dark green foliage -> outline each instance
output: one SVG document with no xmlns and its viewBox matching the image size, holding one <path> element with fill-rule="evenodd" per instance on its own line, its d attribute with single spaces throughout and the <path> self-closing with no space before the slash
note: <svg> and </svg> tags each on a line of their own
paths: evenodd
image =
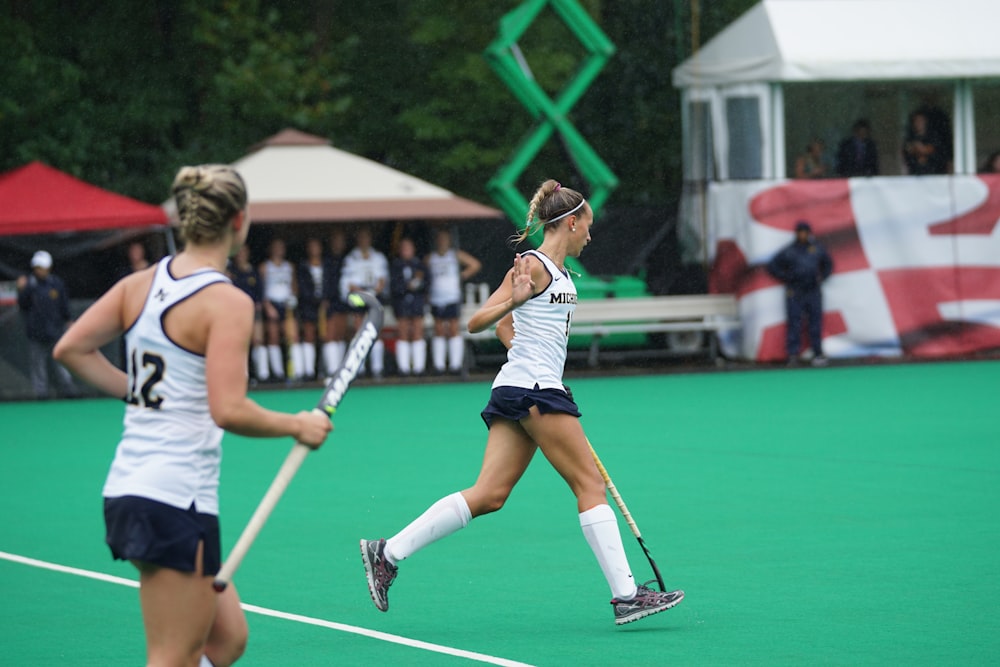
<svg viewBox="0 0 1000 667">
<path fill-rule="evenodd" d="M 371 0 L 362 4 L 314 0 L 292 3 L 275 0 L 123 0 L 118 2 L 35 0 L 0 4 L 0 171 L 37 159 L 101 186 L 153 203 L 163 199 L 172 175 L 182 163 L 236 160 L 258 141 L 288 126 L 327 137 L 337 146 L 393 166 L 488 204 L 485 184 L 535 122 L 489 68 L 481 53 L 497 34 L 497 20 L 519 2 L 478 3 L 461 0 Z M 571 114 L 575 124 L 622 181 L 610 204 L 625 205 L 672 202 L 680 159 L 678 94 L 670 82 L 671 69 L 690 52 L 692 1 L 581 1 L 619 50 Z M 580 64 L 582 47 L 548 8 L 519 43 L 535 77 L 554 96 Z M 754 3 L 749 0 L 701 2 L 699 34 L 702 42 Z M 551 174 L 573 183 L 572 168 L 555 140 L 525 175 L 525 190 Z"/>
</svg>

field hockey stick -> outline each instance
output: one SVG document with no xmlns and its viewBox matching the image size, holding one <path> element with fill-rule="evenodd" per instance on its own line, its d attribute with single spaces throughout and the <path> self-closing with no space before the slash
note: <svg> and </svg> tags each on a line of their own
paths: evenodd
<svg viewBox="0 0 1000 667">
<path fill-rule="evenodd" d="M 643 539 L 640 531 L 625 503 L 588 438 L 587 443 L 590 448 L 594 461 L 602 477 L 609 492 L 638 542 L 644 553 L 652 569 L 661 591 L 666 592 L 666 588 L 661 574 Z"/>
<path fill-rule="evenodd" d="M 374 295 L 366 292 L 357 292 L 349 295 L 348 302 L 357 307 L 367 307 L 367 315 L 362 325 L 354 336 L 337 371 L 326 382 L 326 388 L 313 412 L 332 417 L 351 383 L 356 377 L 373 345 L 378 339 L 383 323 L 384 314 L 382 306 Z M 311 449 L 306 445 L 296 441 L 271 484 L 214 580 L 213 587 L 217 592 L 223 592 L 274 508 Z"/>
</svg>

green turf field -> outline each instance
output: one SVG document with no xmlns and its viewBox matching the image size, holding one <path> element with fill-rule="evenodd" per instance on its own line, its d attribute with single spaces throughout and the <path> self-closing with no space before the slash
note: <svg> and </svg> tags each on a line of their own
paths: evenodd
<svg viewBox="0 0 1000 667">
<path fill-rule="evenodd" d="M 331 441 L 307 460 L 235 577 L 244 602 L 297 618 L 250 613 L 251 643 L 241 665 L 454 665 L 475 663 L 547 665 L 990 665 L 1000 660 L 1000 421 L 995 405 L 1000 362 L 975 362 L 582 379 L 571 382 L 588 433 L 641 529 L 669 585 L 686 589 L 687 599 L 674 610 L 619 628 L 613 625 L 609 591 L 579 529 L 574 498 L 540 455 L 505 508 L 402 563 L 386 615 L 375 610 L 368 597 L 356 541 L 391 534 L 441 496 L 471 484 L 477 472 L 486 432 L 477 414 L 488 396 L 488 383 L 353 387 L 343 402 Z M 0 449 L 0 552 L 134 580 L 130 566 L 111 561 L 103 542 L 100 490 L 120 427 L 122 404 L 108 399 L 0 405 L 4 435 Z M 143 640 L 135 588 L 9 560 L 0 558 L 0 665 L 142 665 Z M 226 437 L 221 496 L 224 546 L 232 545 L 291 444 Z M 263 391 L 255 396 L 269 406 L 293 411 L 315 403 L 316 390 Z M 649 567 L 624 522 L 619 522 L 637 579 L 651 578 Z"/>
</svg>

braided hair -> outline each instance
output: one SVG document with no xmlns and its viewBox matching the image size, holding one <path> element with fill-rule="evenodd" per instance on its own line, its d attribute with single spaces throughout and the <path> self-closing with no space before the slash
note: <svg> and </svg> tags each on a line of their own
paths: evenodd
<svg viewBox="0 0 1000 667">
<path fill-rule="evenodd" d="M 177 173 L 172 188 L 180 222 L 180 234 L 185 241 L 196 245 L 216 242 L 222 238 L 233 216 L 246 208 L 247 202 L 246 185 L 239 173 L 228 165 L 209 164 L 183 167 Z"/>
</svg>

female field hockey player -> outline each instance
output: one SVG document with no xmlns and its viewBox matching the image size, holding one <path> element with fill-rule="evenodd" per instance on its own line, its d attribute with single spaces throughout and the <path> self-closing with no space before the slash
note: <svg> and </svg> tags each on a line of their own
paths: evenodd
<svg viewBox="0 0 1000 667">
<path fill-rule="evenodd" d="M 501 509 L 538 448 L 569 485 L 576 497 L 581 527 L 611 589 L 615 624 L 624 624 L 670 608 L 683 600 L 683 591 L 661 592 L 635 583 L 627 562 L 615 514 L 607 502 L 605 486 L 579 421 L 580 412 L 562 382 L 569 330 L 578 295 L 570 275 L 563 266 L 566 256 L 578 257 L 590 240 L 593 213 L 582 194 L 548 179 L 532 197 L 527 217 L 528 225 L 518 240 L 522 241 L 539 225 L 545 230 L 541 247 L 515 256 L 514 265 L 495 292 L 467 322 L 470 332 L 481 332 L 496 323 L 496 335 L 508 349 L 507 360 L 494 380 L 490 400 L 481 415 L 489 430 L 482 468 L 474 486 L 442 498 L 390 539 L 362 540 L 360 545 L 372 600 L 380 611 L 388 610 L 387 593 L 397 574 L 397 564 L 433 542 L 466 526 L 472 518 Z"/>
<path fill-rule="evenodd" d="M 327 416 L 304 412 L 294 415 L 265 410 L 247 397 L 247 360 L 254 320 L 252 299 L 224 275 L 227 261 L 246 240 L 249 226 L 245 185 L 238 173 L 225 165 L 182 167 L 172 185 L 186 248 L 178 254 L 122 279 L 84 313 L 58 342 L 53 355 L 80 378 L 126 403 L 123 433 L 103 489 L 108 544 L 115 559 L 128 559 L 139 570 L 141 603 L 149 666 L 228 666 L 237 660 L 244 650 L 249 630 L 234 586 L 217 595 L 211 586 L 221 565 L 217 494 L 223 430 L 254 437 L 291 437 L 313 448 L 321 446 L 332 426 Z M 125 334 L 128 372 L 119 371 L 100 351 L 101 346 Z"/>
</svg>

